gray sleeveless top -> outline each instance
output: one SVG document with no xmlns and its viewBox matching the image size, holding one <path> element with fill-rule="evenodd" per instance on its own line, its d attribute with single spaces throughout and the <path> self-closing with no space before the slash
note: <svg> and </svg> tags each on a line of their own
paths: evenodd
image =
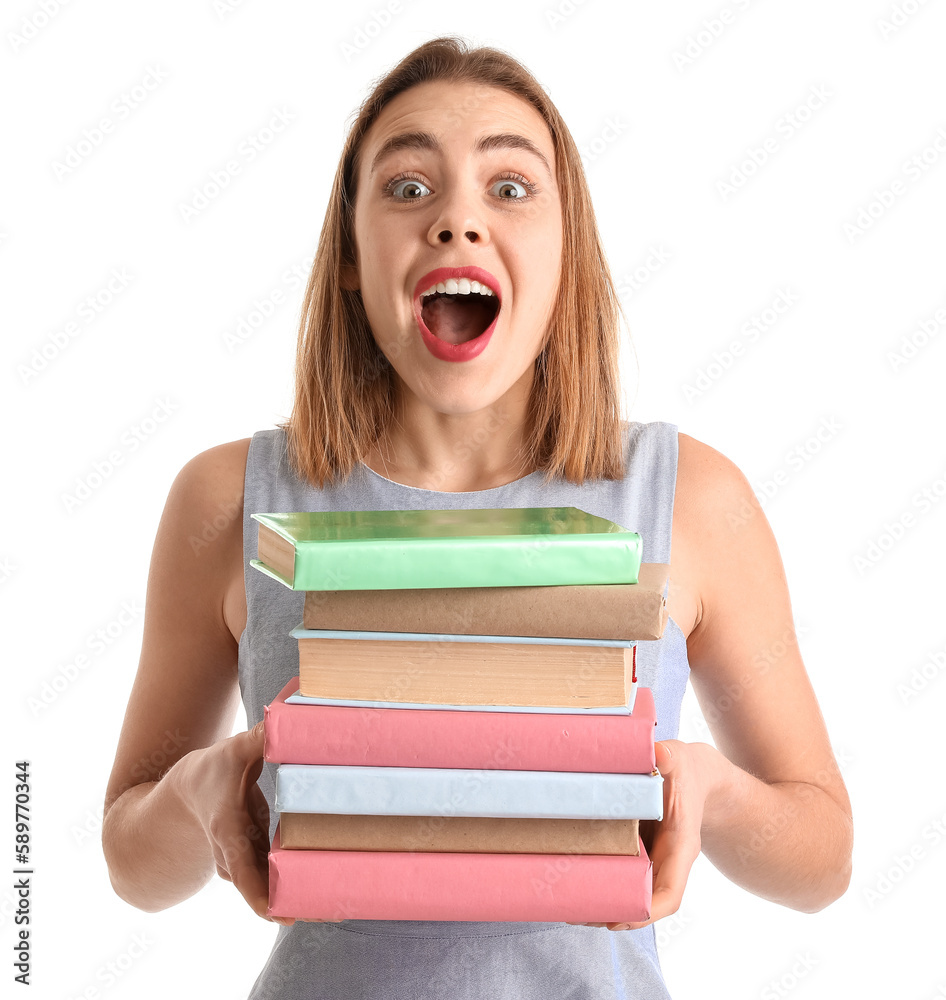
<svg viewBox="0 0 946 1000">
<path fill-rule="evenodd" d="M 669 998 L 659 967 L 653 927 L 623 932 L 559 923 L 348 921 L 336 924 L 299 922 L 280 929 L 273 951 L 249 995 L 250 1000 L 394 1000 L 398 998 L 549 1000 L 553 998 L 639 1000 Z M 626 471 L 624 480 L 595 480 L 579 486 L 559 478 L 545 486 L 541 470 L 493 489 L 455 493 L 432 491 L 392 482 L 360 463 L 346 481 L 320 491 L 296 476 L 287 462 L 285 433 L 278 428 L 256 432 L 249 448 L 245 478 L 244 547 L 247 623 L 239 644 L 239 680 L 249 728 L 262 718 L 263 708 L 298 671 L 298 646 L 288 633 L 302 621 L 304 593 L 292 591 L 248 565 L 257 554 L 257 524 L 250 513 L 334 510 L 430 509 L 574 506 L 641 533 L 644 561 L 669 563 L 677 460 L 677 427 L 666 422 L 624 424 Z M 675 739 L 689 670 L 685 638 L 672 618 L 661 640 L 641 643 L 638 649 L 638 682 L 653 689 L 657 710 L 656 739 Z M 278 818 L 274 810 L 275 764 L 265 764 L 259 783 L 270 805 L 272 835 Z"/>
</svg>

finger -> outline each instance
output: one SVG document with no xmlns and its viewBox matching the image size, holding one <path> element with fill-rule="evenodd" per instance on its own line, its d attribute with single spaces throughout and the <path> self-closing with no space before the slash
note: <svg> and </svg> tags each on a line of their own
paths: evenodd
<svg viewBox="0 0 946 1000">
<path fill-rule="evenodd" d="M 610 927 L 612 929 L 636 929 L 644 927 L 676 912 L 679 908 L 692 866 L 699 853 L 699 842 L 681 830 L 674 833 L 672 841 L 668 833 L 661 831 L 656 838 L 654 851 L 651 856 L 653 864 L 653 886 L 650 913 L 648 920 Z"/>
<path fill-rule="evenodd" d="M 260 838 L 260 831 L 244 812 L 230 815 L 214 832 L 215 856 L 222 856 L 223 866 L 228 873 L 231 881 L 254 911 L 261 916 L 266 916 L 268 908 L 268 869 L 260 869 L 254 841 Z"/>
<path fill-rule="evenodd" d="M 681 742 L 677 740 L 664 740 L 655 742 L 655 758 L 658 771 L 664 776 L 670 774 L 674 769 L 674 751 L 676 746 Z"/>
<path fill-rule="evenodd" d="M 247 798 L 247 807 L 258 835 L 252 838 L 256 856 L 257 864 L 262 874 L 268 879 L 268 866 L 270 815 L 268 803 L 262 791 L 258 785 L 254 784 L 249 788 Z"/>
</svg>

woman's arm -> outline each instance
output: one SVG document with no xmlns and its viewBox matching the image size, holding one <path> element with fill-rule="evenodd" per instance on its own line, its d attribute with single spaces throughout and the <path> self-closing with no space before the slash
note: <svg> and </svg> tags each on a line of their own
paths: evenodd
<svg viewBox="0 0 946 1000">
<path fill-rule="evenodd" d="M 759 896 L 802 910 L 815 912 L 840 896 L 850 883 L 852 828 L 850 803 L 798 647 L 785 575 L 773 533 L 748 482 L 735 465 L 712 448 L 681 434 L 674 550 L 689 553 L 685 574 L 696 580 L 701 605 L 698 621 L 687 641 L 692 683 L 718 748 L 667 740 L 657 750 L 668 798 L 665 822 L 657 829 L 652 852 L 655 875 L 652 921 L 678 909 L 690 866 L 701 849 L 728 878 Z"/>
<path fill-rule="evenodd" d="M 262 728 L 228 738 L 239 701 L 237 644 L 225 621 L 224 598 L 236 572 L 242 581 L 242 501 L 247 441 L 237 441 L 200 453 L 183 468 L 172 485 L 156 537 L 148 582 L 142 651 L 106 793 L 103 846 L 113 887 L 124 900 L 151 912 L 173 905 L 195 893 L 217 872 L 235 883 L 257 913 L 266 914 L 265 860 L 269 817 L 256 782 L 262 763 Z M 205 545 L 206 524 L 213 524 L 217 535 Z M 221 512 L 227 512 L 228 524 L 220 530 Z"/>
</svg>

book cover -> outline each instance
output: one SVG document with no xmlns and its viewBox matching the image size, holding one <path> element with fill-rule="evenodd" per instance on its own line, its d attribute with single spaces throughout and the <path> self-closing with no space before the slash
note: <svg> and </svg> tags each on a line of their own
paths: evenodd
<svg viewBox="0 0 946 1000">
<path fill-rule="evenodd" d="M 307 849 L 361 851 L 578 854 L 637 855 L 639 851 L 639 824 L 637 820 L 590 820 L 433 816 L 362 816 L 282 812 L 279 818 L 281 842 L 285 849 Z"/>
<path fill-rule="evenodd" d="M 299 678 L 292 678 L 264 710 L 265 760 L 278 763 L 412 767 L 649 773 L 655 768 L 654 739 L 657 716 L 651 689 L 638 686 L 631 715 L 600 715 L 584 709 L 580 713 L 460 710 L 428 706 L 421 708 L 322 705 L 299 701 L 295 694 Z"/>
<path fill-rule="evenodd" d="M 425 633 L 456 633 L 522 636 L 649 640 L 660 639 L 666 626 L 669 565 L 642 562 L 636 584 L 513 587 L 306 591 L 302 627 L 314 629 L 402 631 Z"/>
<path fill-rule="evenodd" d="M 304 696 L 353 700 L 408 701 L 412 703 L 583 708 L 628 706 L 636 679 L 633 640 L 577 640 L 553 638 L 315 630 L 296 628 L 290 634 L 298 640 L 300 691 Z"/>
<path fill-rule="evenodd" d="M 634 922 L 649 919 L 652 895 L 652 865 L 641 842 L 637 856 L 329 851 L 282 849 L 278 827 L 269 853 L 270 887 L 268 915 L 304 919 L 587 922 Z"/>
<path fill-rule="evenodd" d="M 437 511 L 431 510 L 256 513 L 250 515 L 259 522 L 258 558 L 250 564 L 294 590 L 395 590 L 459 587 L 536 586 L 637 583 L 642 541 L 638 533 L 573 507 L 552 508 L 507 508 Z"/>
<path fill-rule="evenodd" d="M 663 811 L 662 778 L 656 770 L 648 774 L 530 771 L 503 769 L 447 769 L 332 765 L 279 764 L 276 776 L 276 811 L 281 812 L 365 815 L 522 817 L 577 819 L 638 819 L 661 820 Z"/>
</svg>

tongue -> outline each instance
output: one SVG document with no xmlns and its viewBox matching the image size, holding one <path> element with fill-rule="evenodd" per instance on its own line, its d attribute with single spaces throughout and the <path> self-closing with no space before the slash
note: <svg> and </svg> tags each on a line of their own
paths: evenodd
<svg viewBox="0 0 946 1000">
<path fill-rule="evenodd" d="M 492 312 L 488 304 L 482 302 L 479 296 L 463 295 L 443 295 L 434 298 L 422 306 L 422 317 L 428 329 L 437 338 L 451 344 L 460 344 L 473 339 L 481 334 L 489 324 Z"/>
</svg>

